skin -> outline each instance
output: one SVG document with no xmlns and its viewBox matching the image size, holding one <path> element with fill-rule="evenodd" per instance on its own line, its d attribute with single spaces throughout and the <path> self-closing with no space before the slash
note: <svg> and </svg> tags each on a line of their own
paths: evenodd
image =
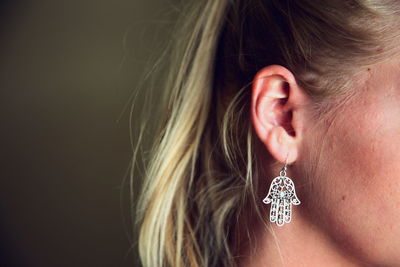
<svg viewBox="0 0 400 267">
<path fill-rule="evenodd" d="M 239 262 L 241 266 L 400 266 L 400 152 L 400 57 L 395 57 L 365 69 L 366 81 L 355 88 L 353 93 L 342 99 L 322 117 L 314 119 L 310 106 L 310 99 L 296 82 L 292 73 L 281 65 L 270 65 L 260 70 L 254 80 L 252 92 L 251 119 L 256 133 L 265 153 L 261 157 L 267 167 L 260 183 L 263 189 L 259 197 L 268 227 L 255 227 L 257 239 L 255 253 Z M 280 227 L 269 221 L 269 206 L 262 203 L 272 179 L 277 176 L 285 161 L 288 153 L 288 176 L 293 179 L 301 204 L 293 207 L 292 221 Z M 279 164 L 271 164 L 271 159 Z"/>
</svg>

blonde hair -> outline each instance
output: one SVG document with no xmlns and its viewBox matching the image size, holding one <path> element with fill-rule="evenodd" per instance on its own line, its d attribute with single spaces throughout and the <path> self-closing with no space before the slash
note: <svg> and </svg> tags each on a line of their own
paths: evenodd
<svg viewBox="0 0 400 267">
<path fill-rule="evenodd" d="M 134 195 L 134 203 L 139 255 L 143 266 L 234 266 L 239 232 L 251 243 L 252 238 L 246 218 L 257 218 L 265 221 L 259 209 L 258 171 L 261 166 L 257 161 L 255 144 L 257 139 L 250 122 L 249 106 L 252 80 L 259 69 L 267 65 L 278 64 L 287 67 L 294 75 L 298 83 L 313 100 L 316 117 L 329 107 L 330 99 L 353 92 L 355 81 L 363 77 L 367 67 L 386 59 L 394 54 L 399 46 L 400 5 L 398 1 L 352 0 L 306 0 L 302 1 L 278 0 L 193 0 L 181 9 L 181 18 L 177 21 L 166 55 L 171 55 L 167 68 L 168 76 L 162 79 L 162 89 L 145 88 L 147 94 L 159 95 L 157 105 L 159 112 L 150 114 L 147 121 L 154 121 L 158 128 L 147 133 L 143 124 L 136 126 L 138 139 L 136 144 L 132 167 L 132 182 L 141 193 Z M 134 174 L 139 157 L 143 161 L 144 173 Z M 146 148 L 145 139 L 152 142 Z M 137 156 L 138 151 L 143 151 L 141 155 Z"/>
</svg>

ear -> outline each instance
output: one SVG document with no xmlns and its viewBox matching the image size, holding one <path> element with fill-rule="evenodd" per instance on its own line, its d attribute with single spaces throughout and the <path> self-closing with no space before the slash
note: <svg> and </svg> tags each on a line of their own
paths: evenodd
<svg viewBox="0 0 400 267">
<path fill-rule="evenodd" d="M 287 156 L 288 164 L 296 161 L 303 134 L 304 124 L 307 118 L 305 110 L 309 98 L 297 84 L 293 74 L 289 70 L 282 66 L 278 65 L 270 65 L 260 70 L 256 75 L 253 81 L 251 104 L 251 115 L 253 125 L 258 136 L 273 157 L 284 164 Z"/>
</svg>

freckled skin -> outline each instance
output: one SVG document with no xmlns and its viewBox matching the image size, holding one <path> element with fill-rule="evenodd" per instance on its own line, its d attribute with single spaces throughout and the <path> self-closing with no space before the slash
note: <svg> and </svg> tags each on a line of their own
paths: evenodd
<svg viewBox="0 0 400 267">
<path fill-rule="evenodd" d="M 252 95 L 252 122 L 261 143 L 255 147 L 261 163 L 260 174 L 260 196 L 265 197 L 265 188 L 271 184 L 265 181 L 265 177 L 274 177 L 279 171 L 282 165 L 268 164 L 274 158 L 282 162 L 286 153 L 290 151 L 291 159 L 287 174 L 293 180 L 301 205 L 293 207 L 292 221 L 281 227 L 272 223 L 266 224 L 258 218 L 246 218 L 252 225 L 252 236 L 256 237 L 250 246 L 243 245 L 239 254 L 239 267 L 278 266 L 293 266 L 356 267 L 377 266 L 400 267 L 400 66 L 400 53 L 385 61 L 360 71 L 365 79 L 356 84 L 350 94 L 330 99 L 329 107 L 320 118 L 312 112 L 310 100 L 298 86 L 290 72 L 278 65 L 267 66 L 257 73 L 266 78 L 261 80 L 255 77 Z M 291 125 L 296 134 L 290 137 L 281 125 Z M 277 98 L 287 98 L 288 106 L 276 105 Z M 288 95 L 283 88 L 282 80 L 291 85 Z M 285 111 L 292 112 L 293 116 L 288 120 Z M 270 210 L 263 206 L 263 213 L 269 215 Z M 236 243 L 241 244 L 239 237 Z"/>
<path fill-rule="evenodd" d="M 327 233 L 337 243 L 338 247 L 371 266 L 400 266 L 400 111 L 400 58 L 396 58 L 372 67 L 368 70 L 370 77 L 363 88 L 358 88 L 356 94 L 349 99 L 327 119 L 316 125 L 309 125 L 310 129 L 305 134 L 306 143 L 298 160 L 302 162 L 312 162 L 316 158 L 320 158 L 311 176 L 315 178 L 312 185 L 301 188 L 298 193 L 303 202 L 308 204 L 305 218 L 309 218 Z M 296 170 L 297 175 L 301 175 L 305 170 L 300 167 Z M 319 148 L 312 144 L 323 144 Z"/>
</svg>

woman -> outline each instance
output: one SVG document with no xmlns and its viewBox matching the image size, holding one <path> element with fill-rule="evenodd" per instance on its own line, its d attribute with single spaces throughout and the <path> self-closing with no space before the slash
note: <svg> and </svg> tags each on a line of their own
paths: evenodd
<svg viewBox="0 0 400 267">
<path fill-rule="evenodd" d="M 396 0 L 199 0 L 182 10 L 182 19 L 176 24 L 179 31 L 172 46 L 174 54 L 168 78 L 162 89 L 165 93 L 160 102 L 162 121 L 148 158 L 136 210 L 140 259 L 145 266 L 400 266 L 400 176 L 400 153 L 400 45 L 400 2 Z"/>
</svg>

